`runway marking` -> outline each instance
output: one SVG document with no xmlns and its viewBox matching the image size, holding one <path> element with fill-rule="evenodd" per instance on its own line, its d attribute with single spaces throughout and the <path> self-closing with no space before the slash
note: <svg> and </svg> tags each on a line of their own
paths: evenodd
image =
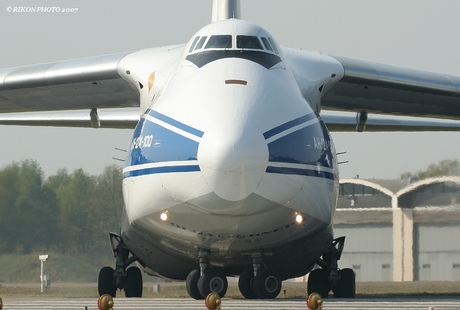
<svg viewBox="0 0 460 310">
<path fill-rule="evenodd" d="M 390 299 L 354 300 L 329 299 L 324 301 L 323 310 L 339 309 L 368 310 L 393 309 L 427 310 L 431 305 L 436 310 L 460 309 L 460 296 L 459 299 L 415 299 L 411 300 L 405 299 Z M 31 310 L 56 309 L 85 310 L 97 310 L 97 299 L 84 298 L 80 299 L 70 298 L 69 299 L 59 298 L 42 299 L 36 298 L 7 298 L 3 298 L 4 310 L 26 309 Z M 114 310 L 171 309 L 202 310 L 206 310 L 203 300 L 181 299 L 146 298 L 138 299 L 114 298 Z M 281 299 L 266 301 L 257 300 L 229 299 L 222 299 L 222 310 L 242 309 L 261 310 L 288 310 L 307 309 L 305 301 L 300 299 L 290 300 Z"/>
</svg>

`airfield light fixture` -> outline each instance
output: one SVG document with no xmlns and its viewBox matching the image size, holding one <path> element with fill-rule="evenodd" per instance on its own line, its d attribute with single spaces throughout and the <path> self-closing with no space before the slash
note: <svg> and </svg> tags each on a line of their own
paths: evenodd
<svg viewBox="0 0 460 310">
<path fill-rule="evenodd" d="M 322 308 L 323 301 L 321 295 L 318 293 L 314 292 L 310 294 L 307 299 L 307 305 L 308 309 L 313 310 L 321 310 Z"/>
<path fill-rule="evenodd" d="M 112 296 L 108 294 L 104 294 L 98 298 L 98 309 L 101 310 L 112 310 L 114 305 L 114 302 Z"/>
<path fill-rule="evenodd" d="M 212 292 L 206 297 L 205 302 L 205 304 L 208 310 L 220 310 L 221 308 L 221 298 L 219 294 L 214 292 Z"/>
</svg>

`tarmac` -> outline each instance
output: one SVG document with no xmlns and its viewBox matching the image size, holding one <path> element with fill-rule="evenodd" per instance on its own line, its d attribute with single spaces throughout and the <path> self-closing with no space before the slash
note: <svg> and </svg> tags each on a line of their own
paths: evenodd
<svg viewBox="0 0 460 310">
<path fill-rule="evenodd" d="M 352 300 L 336 299 L 328 299 L 324 301 L 322 310 L 337 309 L 351 309 L 355 310 L 364 309 L 368 310 L 379 309 L 394 309 L 427 310 L 431 307 L 436 310 L 455 309 L 460 309 L 460 298 L 443 298 L 427 297 L 429 298 L 411 299 L 402 298 L 392 299 L 356 299 Z M 28 297 L 24 298 L 10 297 L 3 297 L 3 310 L 8 310 L 19 309 L 24 310 L 28 309 L 32 310 L 55 309 L 65 310 L 69 309 L 82 310 L 97 310 L 97 298 L 42 298 Z M 188 298 L 114 298 L 114 310 L 169 309 L 200 310 L 207 310 L 203 300 L 195 300 Z M 287 310 L 308 309 L 306 305 L 306 301 L 302 299 L 279 299 L 266 301 L 262 300 L 255 300 L 235 299 L 223 298 L 221 308 L 222 310 L 239 309 L 270 310 Z"/>
</svg>

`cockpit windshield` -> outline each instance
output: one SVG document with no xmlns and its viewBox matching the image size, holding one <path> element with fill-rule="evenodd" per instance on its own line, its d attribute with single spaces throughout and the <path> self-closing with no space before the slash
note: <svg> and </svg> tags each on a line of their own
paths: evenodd
<svg viewBox="0 0 460 310">
<path fill-rule="evenodd" d="M 191 46 L 190 47 L 189 52 L 192 52 L 194 49 L 196 44 L 200 38 L 198 35 L 197 38 L 196 36 Z"/>
<path fill-rule="evenodd" d="M 248 49 L 258 49 L 263 50 L 262 44 L 261 43 L 257 36 L 250 36 L 242 35 L 238 35 L 237 38 L 237 48 Z"/>
<path fill-rule="evenodd" d="M 204 43 L 206 40 L 207 36 L 203 36 L 199 41 L 195 49 L 195 50 L 200 49 L 201 49 L 204 44 Z"/>
<path fill-rule="evenodd" d="M 261 38 L 264 45 L 267 50 L 274 52 L 274 51 L 271 45 L 266 37 L 263 37 Z"/>
<path fill-rule="evenodd" d="M 208 41 L 205 47 L 205 49 L 214 48 L 232 48 L 232 36 L 230 35 L 212 35 Z"/>
<path fill-rule="evenodd" d="M 195 37 L 189 49 L 189 55 L 185 58 L 193 63 L 199 68 L 217 60 L 223 59 L 234 58 L 245 59 L 257 63 L 266 68 L 269 69 L 282 61 L 277 47 L 274 41 L 269 37 L 262 37 L 247 35 L 212 35 L 210 36 L 199 36 Z"/>
</svg>

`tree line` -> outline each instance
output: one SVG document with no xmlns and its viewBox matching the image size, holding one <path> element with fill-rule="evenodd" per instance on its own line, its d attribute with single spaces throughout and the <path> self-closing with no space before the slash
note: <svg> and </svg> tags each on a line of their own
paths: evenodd
<svg viewBox="0 0 460 310">
<path fill-rule="evenodd" d="M 122 175 L 121 168 L 115 165 L 107 166 L 100 175 L 92 176 L 79 169 L 70 173 L 65 169 L 58 170 L 56 174 L 46 178 L 38 163 L 32 160 L 24 160 L 7 166 L 0 171 L 0 254 L 27 254 L 36 251 L 48 250 L 66 254 L 84 255 L 103 252 L 107 254 L 108 246 L 108 232 L 113 231 L 118 232 L 120 228 L 120 221 L 123 204 L 122 189 Z"/>
<path fill-rule="evenodd" d="M 420 180 L 432 177 L 449 176 L 460 176 L 460 161 L 455 158 L 453 159 L 447 159 L 441 160 L 436 164 L 430 164 L 425 170 L 421 170 L 415 173 L 407 172 L 402 173 L 400 177 L 403 180 L 413 178 Z"/>
</svg>

